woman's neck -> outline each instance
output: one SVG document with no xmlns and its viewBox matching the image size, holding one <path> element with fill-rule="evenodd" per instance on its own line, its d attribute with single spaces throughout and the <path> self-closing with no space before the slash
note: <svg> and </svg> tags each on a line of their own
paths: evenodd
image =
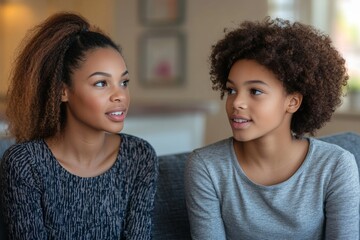
<svg viewBox="0 0 360 240">
<path fill-rule="evenodd" d="M 57 160 L 65 169 L 74 174 L 80 176 L 95 176 L 107 170 L 115 162 L 119 148 L 120 138 L 117 134 L 109 134 L 104 132 L 101 134 L 80 134 L 76 131 L 69 134 L 66 130 L 62 134 L 50 139 L 45 139 L 50 149 Z"/>
</svg>

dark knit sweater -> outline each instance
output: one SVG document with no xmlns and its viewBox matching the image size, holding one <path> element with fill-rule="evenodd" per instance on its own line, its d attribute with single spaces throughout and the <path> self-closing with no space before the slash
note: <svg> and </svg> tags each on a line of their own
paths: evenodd
<svg viewBox="0 0 360 240">
<path fill-rule="evenodd" d="M 32 141 L 12 146 L 4 155 L 0 167 L 1 203 L 5 221 L 10 239 L 137 239 L 151 239 L 151 217 L 154 204 L 154 198 L 158 171 L 156 154 L 152 147 L 145 141 L 130 135 L 120 134 L 122 141 L 116 162 L 109 170 L 99 176 L 86 178 L 73 175 L 64 169 L 57 161 L 46 144 L 43 140 Z"/>
</svg>

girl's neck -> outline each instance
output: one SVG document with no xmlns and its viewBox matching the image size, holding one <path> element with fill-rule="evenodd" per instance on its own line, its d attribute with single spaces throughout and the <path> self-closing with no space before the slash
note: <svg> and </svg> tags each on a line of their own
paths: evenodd
<svg viewBox="0 0 360 240">
<path fill-rule="evenodd" d="M 287 136 L 280 138 L 269 137 L 247 142 L 239 142 L 235 140 L 233 144 L 237 159 L 241 167 L 250 179 L 257 183 L 265 185 L 270 185 L 281 182 L 292 176 L 301 165 L 305 158 L 308 148 L 308 142 L 304 139 L 295 139 L 291 135 Z"/>
</svg>

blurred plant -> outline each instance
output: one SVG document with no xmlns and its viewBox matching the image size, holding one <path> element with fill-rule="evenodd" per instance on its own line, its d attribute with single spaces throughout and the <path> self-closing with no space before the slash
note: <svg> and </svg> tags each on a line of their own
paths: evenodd
<svg viewBox="0 0 360 240">
<path fill-rule="evenodd" d="M 351 77 L 348 82 L 347 88 L 347 92 L 350 93 L 360 93 L 360 76 L 356 76 L 358 77 Z"/>
</svg>

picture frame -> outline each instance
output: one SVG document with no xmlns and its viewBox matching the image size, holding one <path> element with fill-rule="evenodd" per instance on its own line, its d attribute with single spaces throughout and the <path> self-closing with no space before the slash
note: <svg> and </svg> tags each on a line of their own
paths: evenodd
<svg viewBox="0 0 360 240">
<path fill-rule="evenodd" d="M 139 6 L 139 11 L 140 21 L 143 25 L 148 26 L 168 26 L 181 24 L 184 20 L 185 0 L 138 0 Z"/>
<path fill-rule="evenodd" d="M 141 36 L 139 44 L 139 49 L 140 53 L 139 57 L 140 61 L 139 74 L 140 81 L 143 86 L 152 87 L 170 87 L 179 86 L 184 83 L 185 71 L 185 37 L 181 32 L 173 31 L 167 31 L 155 32 L 151 31 L 146 33 Z"/>
</svg>

